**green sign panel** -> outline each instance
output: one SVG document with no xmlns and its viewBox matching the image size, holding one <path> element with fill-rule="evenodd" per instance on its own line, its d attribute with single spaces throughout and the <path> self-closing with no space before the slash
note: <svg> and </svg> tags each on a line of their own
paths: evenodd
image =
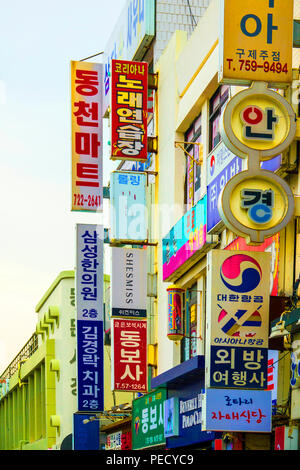
<svg viewBox="0 0 300 470">
<path fill-rule="evenodd" d="M 143 396 L 133 401 L 132 422 L 132 448 L 135 450 L 165 444 L 164 429 L 164 402 L 167 398 L 167 392 L 165 389 L 161 389 Z"/>
</svg>

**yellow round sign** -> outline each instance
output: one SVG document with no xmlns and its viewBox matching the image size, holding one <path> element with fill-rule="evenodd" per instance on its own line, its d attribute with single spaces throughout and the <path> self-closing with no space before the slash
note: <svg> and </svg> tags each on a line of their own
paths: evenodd
<svg viewBox="0 0 300 470">
<path fill-rule="evenodd" d="M 295 136 L 296 128 L 296 118 L 294 110 L 284 97 L 274 91 L 267 88 L 267 84 L 263 82 L 255 82 L 251 87 L 236 94 L 228 103 L 224 111 L 221 121 L 221 134 L 226 146 L 236 154 L 244 158 L 258 158 L 259 161 L 267 160 L 279 154 L 290 145 Z"/>
<path fill-rule="evenodd" d="M 234 187 L 230 195 L 229 203 L 230 209 L 235 218 L 238 222 L 246 227 L 256 230 L 267 230 L 281 223 L 287 212 L 288 206 L 288 200 L 287 195 L 283 192 L 282 187 L 278 185 L 275 181 L 257 176 L 244 179 Z"/>
<path fill-rule="evenodd" d="M 269 150 L 282 144 L 288 136 L 290 129 L 290 120 L 286 109 L 280 102 L 263 95 L 251 95 L 240 102 L 235 108 L 231 116 L 231 127 L 237 139 L 252 150 Z"/>
<path fill-rule="evenodd" d="M 228 228 L 238 235 L 246 238 L 248 244 L 260 244 L 267 238 L 279 232 L 289 221 L 293 215 L 294 207 L 294 200 L 292 192 L 287 183 L 277 175 L 272 172 L 265 170 L 258 170 L 253 169 L 240 172 L 231 178 L 224 187 L 219 197 L 218 204 L 218 209 L 221 217 Z"/>
</svg>

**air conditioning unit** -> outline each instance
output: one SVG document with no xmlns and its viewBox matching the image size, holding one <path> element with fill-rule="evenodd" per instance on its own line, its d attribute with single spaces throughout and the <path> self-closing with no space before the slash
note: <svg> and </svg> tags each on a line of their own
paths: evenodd
<svg viewBox="0 0 300 470">
<path fill-rule="evenodd" d="M 298 427 L 286 426 L 275 427 L 275 450 L 298 450 Z"/>
</svg>

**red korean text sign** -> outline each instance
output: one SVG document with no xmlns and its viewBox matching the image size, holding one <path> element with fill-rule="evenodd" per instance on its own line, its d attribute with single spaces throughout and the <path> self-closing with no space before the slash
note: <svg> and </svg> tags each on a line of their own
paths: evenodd
<svg viewBox="0 0 300 470">
<path fill-rule="evenodd" d="M 112 389 L 122 391 L 143 392 L 147 392 L 147 321 L 133 320 L 122 320 L 114 319 L 113 324 L 112 344 L 113 346 L 112 376 Z"/>
<path fill-rule="evenodd" d="M 83 62 L 71 61 L 71 101 L 72 143 L 72 211 L 78 211 L 101 212 L 103 204 L 103 131 L 102 116 L 103 112 L 102 97 L 102 64 Z"/>
<path fill-rule="evenodd" d="M 111 93 L 111 159 L 116 160 L 122 160 L 147 161 L 147 113 L 148 91 L 148 64 L 145 62 L 136 62 L 117 60 L 112 60 L 111 77 L 112 88 Z"/>
</svg>

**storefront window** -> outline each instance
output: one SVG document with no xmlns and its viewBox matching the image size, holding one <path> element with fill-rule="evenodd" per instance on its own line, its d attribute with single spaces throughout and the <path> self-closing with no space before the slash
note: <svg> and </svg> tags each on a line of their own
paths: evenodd
<svg viewBox="0 0 300 470">
<path fill-rule="evenodd" d="M 211 99 L 210 102 L 209 130 L 210 134 L 209 135 L 209 152 L 219 143 L 221 139 L 219 127 L 219 123 L 222 112 L 229 97 L 230 86 L 226 85 L 221 85 Z"/>
<path fill-rule="evenodd" d="M 185 194 L 185 198 L 186 210 L 189 210 L 192 206 L 196 204 L 200 198 L 201 180 L 201 166 L 197 164 L 186 153 L 186 165 Z M 185 135 L 185 142 L 194 142 L 201 143 L 201 113 L 195 120 Z M 200 152 L 198 151 L 200 150 L 198 145 L 192 145 L 186 144 L 185 147 L 186 151 L 191 155 L 194 160 L 199 161 Z"/>
<path fill-rule="evenodd" d="M 184 310 L 183 315 L 185 330 L 185 336 L 181 342 L 181 363 L 197 355 L 197 332 L 198 328 L 197 321 L 197 284 L 194 284 L 191 288 L 186 291 L 184 300 Z"/>
</svg>

